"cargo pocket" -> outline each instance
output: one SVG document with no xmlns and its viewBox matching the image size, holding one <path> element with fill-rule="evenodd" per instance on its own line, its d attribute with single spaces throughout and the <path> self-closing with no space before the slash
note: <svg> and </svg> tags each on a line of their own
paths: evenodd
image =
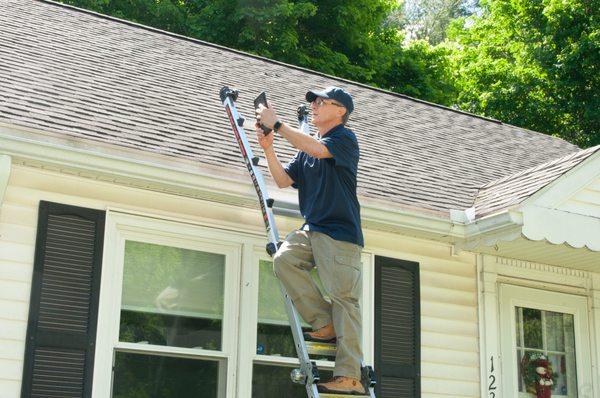
<svg viewBox="0 0 600 398">
<path fill-rule="evenodd" d="M 336 288 L 334 294 L 342 298 L 350 298 L 358 300 L 362 289 L 362 277 L 360 255 L 351 255 L 339 254 L 334 256 L 334 281 L 333 286 Z"/>
</svg>

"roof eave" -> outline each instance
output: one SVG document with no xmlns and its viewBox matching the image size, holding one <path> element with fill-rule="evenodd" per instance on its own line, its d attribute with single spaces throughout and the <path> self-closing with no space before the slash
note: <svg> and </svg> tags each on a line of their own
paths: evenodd
<svg viewBox="0 0 600 398">
<path fill-rule="evenodd" d="M 13 125 L 0 123 L 0 153 L 12 157 L 12 164 L 39 167 L 51 170 L 143 189 L 254 208 L 256 207 L 256 198 L 253 186 L 245 172 L 236 171 L 229 173 L 220 168 L 205 167 L 196 162 L 183 160 L 80 138 Z M 439 241 L 452 242 L 464 238 L 464 226 L 455 223 L 442 213 L 424 209 L 416 209 L 376 200 L 365 198 L 362 205 L 362 216 L 365 228 L 402 233 Z M 274 186 L 269 186 L 270 194 L 276 201 L 275 209 L 277 214 L 290 217 L 299 217 L 299 213 L 293 209 L 297 201 L 295 192 L 288 190 L 279 190 Z"/>
</svg>

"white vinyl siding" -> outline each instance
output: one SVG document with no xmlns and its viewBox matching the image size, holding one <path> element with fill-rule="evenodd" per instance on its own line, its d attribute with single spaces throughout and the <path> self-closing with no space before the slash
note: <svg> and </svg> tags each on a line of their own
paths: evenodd
<svg viewBox="0 0 600 398">
<path fill-rule="evenodd" d="M 40 199 L 98 209 L 111 208 L 126 209 L 152 217 L 192 223 L 246 233 L 252 243 L 262 241 L 264 230 L 258 211 L 237 207 L 212 205 L 196 200 L 124 187 L 115 184 L 14 165 L 0 218 L 0 288 L 9 284 L 0 301 L 4 306 L 0 307 L 0 382 L 1 398 L 19 398 L 34 249 L 38 204 Z M 453 257 L 449 245 L 365 229 L 367 245 L 364 251 L 370 255 L 381 255 L 419 263 L 421 287 L 421 388 L 423 398 L 479 397 L 479 367 L 476 291 L 476 268 L 474 255 L 465 253 Z M 256 253 L 262 253 L 262 244 L 245 249 L 244 259 L 252 258 L 244 267 L 256 266 Z M 298 220 L 278 218 L 281 231 L 285 231 L 298 224 Z M 365 335 L 373 335 L 373 326 L 368 323 L 373 311 L 365 311 Z M 365 283 L 373 283 L 372 274 L 365 270 Z M 372 347 L 364 347 L 367 357 L 372 356 Z M 244 359 L 253 356 L 251 346 L 248 355 L 239 353 Z M 245 369 L 251 363 L 241 363 L 240 369 Z M 372 302 L 368 297 L 364 303 Z M 10 300 L 4 297 L 10 293 Z"/>
<path fill-rule="evenodd" d="M 566 201 L 557 207 L 558 210 L 600 218 L 600 177 L 597 178 L 585 187 L 576 193 Z"/>
<path fill-rule="evenodd" d="M 14 190 L 9 186 L 4 197 L 4 201 L 0 210 L 0 398 L 6 398 L 19 397 L 20 393 L 28 315 L 29 311 L 29 300 L 33 267 L 37 213 L 37 208 L 25 204 L 14 195 Z"/>
<path fill-rule="evenodd" d="M 449 255 L 448 259 L 425 257 L 420 257 L 421 283 L 421 374 L 422 396 L 430 398 L 455 397 L 479 397 L 479 368 L 476 269 L 475 265 L 452 260 Z"/>
</svg>

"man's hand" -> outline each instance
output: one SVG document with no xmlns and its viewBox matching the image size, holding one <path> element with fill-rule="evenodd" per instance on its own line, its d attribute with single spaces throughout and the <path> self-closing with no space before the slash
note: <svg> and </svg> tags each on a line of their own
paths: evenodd
<svg viewBox="0 0 600 398">
<path fill-rule="evenodd" d="M 269 100 L 268 107 L 263 106 L 265 105 L 260 104 L 258 109 L 256 109 L 256 118 L 257 122 L 267 127 L 272 129 L 274 125 L 277 120 L 277 116 L 274 109 L 272 105 Z"/>
<path fill-rule="evenodd" d="M 260 125 L 261 124 L 257 122 L 255 125 L 255 130 L 258 142 L 263 149 L 264 150 L 268 149 L 268 148 L 272 147 L 274 138 L 274 134 L 272 133 L 266 135 L 262 129 Z"/>
</svg>

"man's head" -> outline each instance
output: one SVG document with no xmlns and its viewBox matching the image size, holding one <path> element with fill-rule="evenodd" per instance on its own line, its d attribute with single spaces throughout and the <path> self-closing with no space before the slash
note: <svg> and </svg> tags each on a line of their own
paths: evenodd
<svg viewBox="0 0 600 398">
<path fill-rule="evenodd" d="M 307 92 L 306 96 L 306 100 L 311 103 L 311 109 L 313 114 L 312 121 L 315 126 L 321 130 L 321 128 L 328 129 L 340 123 L 345 124 L 354 108 L 353 101 L 351 95 L 343 89 L 338 87 L 331 86 L 321 91 L 313 90 Z"/>
</svg>

